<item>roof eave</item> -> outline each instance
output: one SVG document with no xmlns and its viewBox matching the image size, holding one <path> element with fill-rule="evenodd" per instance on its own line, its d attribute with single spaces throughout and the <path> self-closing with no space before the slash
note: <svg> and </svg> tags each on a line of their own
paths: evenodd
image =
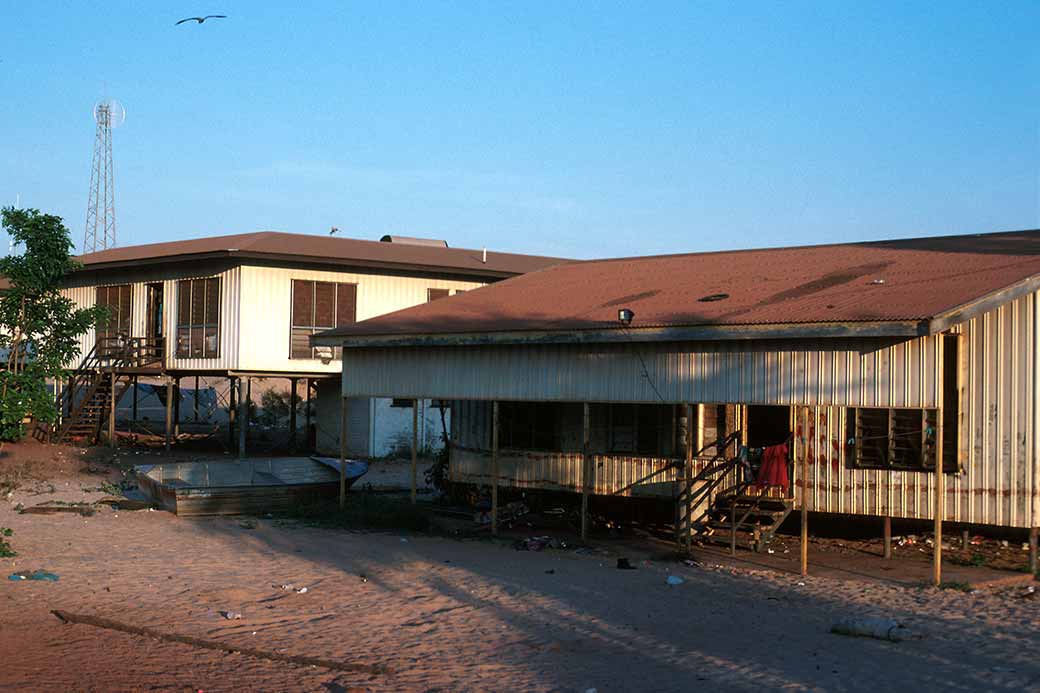
<svg viewBox="0 0 1040 693">
<path fill-rule="evenodd" d="M 929 322 L 929 334 L 937 334 L 947 330 L 957 324 L 965 322 L 980 315 L 1012 301 L 1040 290 L 1040 275 L 1034 275 L 945 311 L 933 317 Z"/>
<path fill-rule="evenodd" d="M 128 260 L 121 260 L 81 264 L 72 274 L 168 264 L 176 264 L 216 259 L 251 260 L 260 260 L 293 263 L 317 264 L 330 266 L 403 271 L 421 271 L 460 276 L 499 279 L 508 278 L 524 273 L 520 271 L 511 271 L 480 267 L 470 268 L 446 265 L 413 263 L 402 263 L 371 260 L 233 250 L 218 250 L 194 253 Z"/>
<path fill-rule="evenodd" d="M 914 338 L 928 334 L 929 321 L 903 320 L 894 321 L 782 324 L 678 326 L 647 328 L 612 328 L 577 330 L 542 330 L 469 333 L 356 335 L 338 335 L 332 332 L 315 334 L 311 339 L 314 345 L 357 348 L 472 346 L 495 345 L 585 344 L 631 342 L 718 341 L 724 340 L 741 341 L 775 339 L 873 338 L 882 337 Z"/>
</svg>

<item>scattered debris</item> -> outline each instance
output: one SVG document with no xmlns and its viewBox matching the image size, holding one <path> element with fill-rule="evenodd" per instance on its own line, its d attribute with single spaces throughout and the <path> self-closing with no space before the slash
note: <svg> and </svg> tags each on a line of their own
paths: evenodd
<svg viewBox="0 0 1040 693">
<path fill-rule="evenodd" d="M 297 588 L 297 587 L 290 583 L 286 584 L 277 585 L 277 587 L 284 591 L 289 591 L 294 592 L 300 594 L 304 594 L 308 592 L 308 588 L 306 586 Z"/>
<path fill-rule="evenodd" d="M 57 574 L 42 570 L 37 570 L 33 571 L 21 571 L 14 573 L 9 576 L 9 580 L 14 581 L 32 580 L 33 581 L 58 581 L 59 577 Z"/>
<path fill-rule="evenodd" d="M 666 580 L 667 584 L 673 586 L 679 585 L 683 584 L 684 580 L 677 576 L 673 575 L 669 575 Z"/>
<path fill-rule="evenodd" d="M 240 528 L 252 530 L 252 529 L 256 529 L 259 525 L 258 521 L 254 518 L 243 518 L 238 521 L 238 525 Z"/>
<path fill-rule="evenodd" d="M 238 612 L 230 611 L 220 611 L 221 616 L 228 620 L 242 620 L 242 614 Z"/>
<path fill-rule="evenodd" d="M 541 551 L 547 549 L 561 550 L 568 548 L 565 542 L 550 536 L 537 536 L 518 540 L 513 543 L 513 549 L 520 551 Z"/>
<path fill-rule="evenodd" d="M 622 570 L 634 570 L 637 568 L 631 564 L 628 558 L 621 557 L 617 559 L 616 568 Z"/>
<path fill-rule="evenodd" d="M 915 637 L 910 631 L 897 621 L 885 618 L 867 617 L 845 619 L 832 626 L 831 633 L 857 637 L 867 637 L 895 642 L 911 639 Z"/>
<path fill-rule="evenodd" d="M 19 514 L 41 514 L 72 513 L 87 517 L 93 516 L 96 512 L 91 504 L 79 503 L 60 504 L 56 502 L 50 502 L 28 507 L 20 508 Z"/>
<path fill-rule="evenodd" d="M 690 567 L 702 567 L 702 564 L 697 561 L 690 559 L 683 560 L 683 564 Z"/>
<path fill-rule="evenodd" d="M 549 569 L 544 571 L 545 573 L 550 575 L 555 574 L 555 570 L 553 569 Z"/>
</svg>

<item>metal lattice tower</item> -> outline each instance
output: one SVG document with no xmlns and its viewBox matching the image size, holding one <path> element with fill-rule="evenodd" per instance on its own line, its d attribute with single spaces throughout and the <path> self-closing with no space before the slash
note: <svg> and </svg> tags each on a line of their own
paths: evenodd
<svg viewBox="0 0 1040 693">
<path fill-rule="evenodd" d="M 94 108 L 94 116 L 97 124 L 92 163 L 83 253 L 89 253 L 116 246 L 115 205 L 112 142 L 112 129 L 120 124 L 126 115 L 118 101 L 100 101 Z"/>
</svg>

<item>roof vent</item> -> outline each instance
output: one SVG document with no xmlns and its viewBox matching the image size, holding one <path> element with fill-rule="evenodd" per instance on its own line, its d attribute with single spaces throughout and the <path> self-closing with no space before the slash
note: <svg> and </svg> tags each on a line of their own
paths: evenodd
<svg viewBox="0 0 1040 693">
<path fill-rule="evenodd" d="M 428 239 L 403 236 L 389 235 L 384 235 L 379 241 L 384 242 L 406 245 L 410 245 L 430 247 L 449 248 L 448 244 L 446 240 Z"/>
<path fill-rule="evenodd" d="M 698 302 L 715 302 L 723 300 L 729 298 L 729 294 L 725 293 L 717 293 L 704 296 L 698 299 L 697 298 Z"/>
</svg>

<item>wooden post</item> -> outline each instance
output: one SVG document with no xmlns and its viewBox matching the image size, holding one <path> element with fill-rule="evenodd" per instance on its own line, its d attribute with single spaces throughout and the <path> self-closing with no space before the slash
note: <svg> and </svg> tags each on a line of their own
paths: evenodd
<svg viewBox="0 0 1040 693">
<path fill-rule="evenodd" d="M 172 420 L 173 378 L 167 377 L 166 382 L 165 432 L 164 445 L 165 452 L 169 452 L 171 448 Z"/>
<path fill-rule="evenodd" d="M 808 575 L 808 508 L 809 486 L 809 477 L 808 456 L 807 451 L 802 450 L 802 461 L 800 473 L 800 479 L 795 483 L 799 483 L 802 493 L 800 519 L 801 524 L 800 567 L 800 572 L 803 577 Z"/>
<path fill-rule="evenodd" d="M 883 519 L 883 539 L 884 543 L 883 554 L 883 558 L 887 560 L 892 558 L 892 544 L 891 521 L 891 517 L 886 515 Z"/>
<path fill-rule="evenodd" d="M 935 471 L 934 528 L 933 582 L 936 587 L 941 586 L 942 576 L 941 562 L 942 558 L 942 522 L 944 511 L 945 491 L 944 487 L 943 458 L 943 410 L 939 408 L 936 412 L 935 443 Z"/>
<path fill-rule="evenodd" d="M 686 431 L 684 477 L 684 493 L 685 516 L 682 527 L 683 537 L 687 550 L 691 549 L 692 525 L 692 515 L 693 511 L 692 500 L 693 490 L 691 484 L 693 473 L 694 438 L 697 424 L 694 419 L 694 405 L 687 403 L 686 408 L 686 418 L 687 422 Z"/>
<path fill-rule="evenodd" d="M 249 404 L 248 395 L 248 378 L 239 377 L 238 380 L 238 443 L 238 455 L 239 459 L 244 459 L 246 455 L 246 446 L 247 430 L 249 423 L 248 408 Z"/>
<path fill-rule="evenodd" d="M 196 375 L 194 385 L 195 385 L 194 394 L 194 420 L 197 424 L 199 420 L 199 409 L 200 379 L 198 375 Z"/>
<path fill-rule="evenodd" d="M 493 402 L 492 415 L 492 440 L 491 463 L 491 480 L 492 504 L 491 529 L 493 535 L 497 535 L 498 531 L 497 521 L 498 511 L 498 458 L 499 436 L 499 403 L 497 400 Z"/>
<path fill-rule="evenodd" d="M 311 379 L 307 378 L 305 380 L 305 446 L 310 446 L 311 416 Z"/>
<path fill-rule="evenodd" d="M 236 389 L 236 379 L 229 376 L 228 406 L 229 444 L 229 449 L 235 449 L 236 441 L 236 420 L 237 412 Z"/>
<path fill-rule="evenodd" d="M 418 439 L 418 415 L 419 399 L 412 399 L 412 406 L 413 413 L 412 422 L 411 457 L 410 500 L 413 505 L 417 502 L 417 461 Z"/>
<path fill-rule="evenodd" d="M 178 437 L 180 432 L 181 411 L 180 410 L 181 399 L 180 376 L 174 379 L 174 431 L 174 438 Z"/>
<path fill-rule="evenodd" d="M 116 374 L 113 367 L 110 377 L 110 413 L 108 425 L 108 429 L 109 445 L 114 448 L 117 446 L 115 430 L 116 426 Z"/>
<path fill-rule="evenodd" d="M 347 449 L 348 398 L 341 396 L 340 444 L 340 472 L 339 505 L 342 510 L 345 506 L 346 498 L 346 473 Z"/>
<path fill-rule="evenodd" d="M 591 476 L 590 431 L 590 406 L 586 401 L 583 405 L 583 436 L 582 459 L 582 488 L 581 511 L 581 541 L 587 540 L 588 532 L 588 513 Z"/>
<path fill-rule="evenodd" d="M 1038 575 L 1038 534 L 1040 534 L 1040 528 L 1032 527 L 1029 534 L 1029 568 L 1031 573 L 1035 579 L 1040 579 L 1040 575 Z"/>
<path fill-rule="evenodd" d="M 970 544 L 970 532 L 967 528 L 962 530 L 961 542 L 961 546 L 962 550 L 967 550 Z"/>
<path fill-rule="evenodd" d="M 132 379 L 132 386 L 133 390 L 132 395 L 132 425 L 135 426 L 138 420 L 138 376 L 134 375 Z"/>
<path fill-rule="evenodd" d="M 290 377 L 290 399 L 289 424 L 290 434 L 289 447 L 291 451 L 295 451 L 297 443 L 297 379 Z"/>
</svg>

